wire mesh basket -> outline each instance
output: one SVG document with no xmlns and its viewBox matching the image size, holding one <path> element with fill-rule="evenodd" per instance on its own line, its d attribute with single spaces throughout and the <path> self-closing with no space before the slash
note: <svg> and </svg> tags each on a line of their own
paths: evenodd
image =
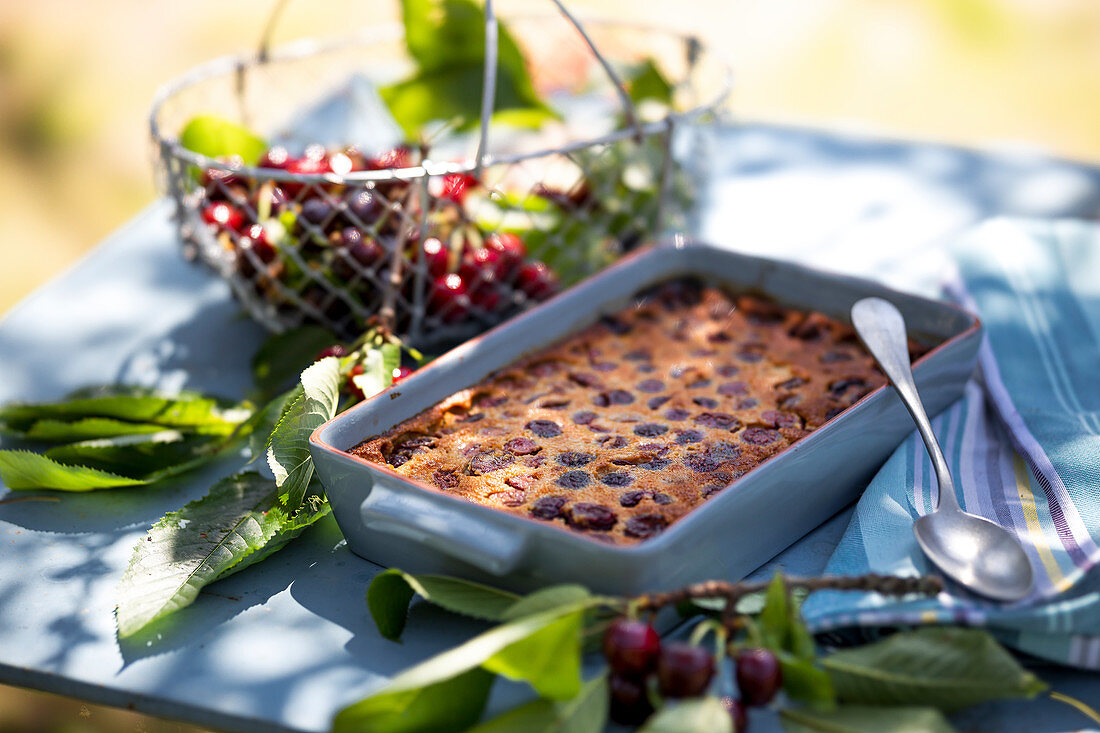
<svg viewBox="0 0 1100 733">
<path fill-rule="evenodd" d="M 149 122 L 158 160 L 158 182 L 173 198 L 186 255 L 206 263 L 227 280 L 247 313 L 274 333 L 307 323 L 322 324 L 344 338 L 353 338 L 368 325 L 380 325 L 413 346 L 430 347 L 464 339 L 605 266 L 644 239 L 667 229 L 683 228 L 694 198 L 692 179 L 678 164 L 672 145 L 683 125 L 715 114 L 727 100 L 730 72 L 695 39 L 665 31 L 606 22 L 580 23 L 556 0 L 558 15 L 507 17 L 507 28 L 523 47 L 535 86 L 574 110 L 536 132 L 521 132 L 493 122 L 497 73 L 497 18 L 486 2 L 485 58 L 480 124 L 469 136 L 438 134 L 431 144 L 400 145 L 372 151 L 357 140 L 322 139 L 294 155 L 322 161 L 316 172 L 291 172 L 279 166 L 280 147 L 272 148 L 259 165 L 207 157 L 183 147 L 177 133 L 197 114 L 218 114 L 282 139 L 300 140 L 303 133 L 287 123 L 312 105 L 323 121 L 329 105 L 359 94 L 348 79 L 369 80 L 366 90 L 400 77 L 412 67 L 400 27 L 385 27 L 349 39 L 300 41 L 272 51 L 211 61 L 162 88 L 154 102 Z M 658 63 L 673 92 L 667 105 L 635 104 L 622 79 L 622 70 Z"/>
</svg>

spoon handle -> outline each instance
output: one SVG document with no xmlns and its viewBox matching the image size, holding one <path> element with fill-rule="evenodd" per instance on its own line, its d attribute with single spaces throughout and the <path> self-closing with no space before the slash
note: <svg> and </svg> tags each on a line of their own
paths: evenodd
<svg viewBox="0 0 1100 733">
<path fill-rule="evenodd" d="M 938 480 L 938 501 L 937 510 L 944 507 L 959 509 L 950 472 L 916 388 L 911 371 L 904 319 L 896 307 L 886 300 L 871 297 L 863 299 L 854 304 L 851 313 L 853 324 L 862 341 L 883 370 L 915 422 L 929 454 Z"/>
</svg>

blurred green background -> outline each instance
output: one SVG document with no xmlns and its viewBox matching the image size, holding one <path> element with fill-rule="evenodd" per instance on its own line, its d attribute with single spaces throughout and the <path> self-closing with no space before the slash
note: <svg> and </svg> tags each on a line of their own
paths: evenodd
<svg viewBox="0 0 1100 733">
<path fill-rule="evenodd" d="M 651 0 L 571 0 L 570 7 L 583 13 L 653 23 L 693 32 L 708 41 L 735 67 L 738 79 L 731 110 L 738 117 L 944 141 L 978 147 L 1024 147 L 1088 161 L 1100 161 L 1100 4 L 1094 0 L 686 0 L 673 4 Z M 157 86 L 210 57 L 254 49 L 273 0 L 191 0 L 185 3 L 127 0 L 0 0 L 0 313 L 76 259 L 155 197 L 145 115 Z M 0 687 L 0 732 L 191 731 L 196 729 L 46 695 Z M 397 0 L 300 0 L 289 4 L 275 37 L 279 41 L 397 19 Z M 504 12 L 520 6 L 513 0 L 499 0 Z M 548 2 L 522 4 L 545 10 Z"/>
</svg>

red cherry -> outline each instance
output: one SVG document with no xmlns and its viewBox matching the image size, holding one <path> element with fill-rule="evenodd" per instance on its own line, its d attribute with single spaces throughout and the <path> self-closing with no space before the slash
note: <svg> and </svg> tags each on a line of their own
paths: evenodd
<svg viewBox="0 0 1100 733">
<path fill-rule="evenodd" d="M 345 217 L 352 225 L 370 227 L 384 211 L 385 205 L 373 189 L 361 189 L 351 193 L 346 202 L 346 212 Z"/>
<path fill-rule="evenodd" d="M 319 143 L 313 143 L 308 145 L 307 145 L 303 153 L 302 159 L 305 159 L 317 161 L 324 161 L 327 159 L 328 153 L 325 147 Z"/>
<path fill-rule="evenodd" d="M 756 706 L 765 705 L 772 700 L 782 684 L 782 670 L 776 655 L 768 649 L 759 648 L 743 651 L 736 656 L 736 681 L 741 693 L 741 698 L 745 704 Z"/>
<path fill-rule="evenodd" d="M 656 663 L 661 646 L 659 637 L 652 625 L 636 620 L 618 618 L 611 623 L 603 637 L 603 652 L 612 668 L 625 674 L 642 675 L 652 670 Z"/>
<path fill-rule="evenodd" d="M 262 168 L 285 170 L 292 159 L 285 147 L 279 146 L 275 146 L 267 150 L 260 159 L 257 165 Z"/>
<path fill-rule="evenodd" d="M 486 248 L 495 251 L 500 254 L 501 260 L 499 273 L 502 278 L 506 277 L 510 271 L 522 263 L 527 257 L 527 249 L 522 239 L 514 233 L 502 232 L 489 235 L 484 243 Z"/>
<path fill-rule="evenodd" d="M 732 719 L 734 733 L 745 733 L 748 729 L 748 724 L 746 712 L 743 704 L 739 701 L 725 696 L 720 700 Z"/>
<path fill-rule="evenodd" d="M 362 364 L 356 364 L 350 370 L 346 381 L 345 390 L 356 399 L 361 400 L 365 398 L 363 391 L 354 381 L 354 377 L 363 374 L 365 370 Z"/>
<path fill-rule="evenodd" d="M 502 300 L 499 290 L 493 283 L 479 283 L 469 294 L 471 304 L 484 312 L 489 313 L 494 312 L 500 308 Z"/>
<path fill-rule="evenodd" d="M 665 697 L 694 697 L 702 695 L 708 687 L 714 672 L 714 661 L 710 653 L 702 647 L 677 642 L 673 642 L 662 645 L 657 666 L 659 688 Z"/>
<path fill-rule="evenodd" d="M 384 248 L 376 241 L 369 237 L 362 237 L 360 241 L 347 244 L 347 237 L 338 249 L 333 264 L 333 271 L 336 276 L 346 281 L 350 281 L 361 275 L 359 271 L 372 267 L 384 259 L 386 254 Z"/>
<path fill-rule="evenodd" d="M 266 265 L 271 263 L 277 258 L 277 253 L 274 247 L 270 244 L 265 236 L 260 239 L 253 239 L 247 236 L 242 236 L 237 243 L 238 250 L 237 255 L 237 268 L 241 275 L 250 278 L 256 274 L 257 268 L 254 259 L 258 259 L 260 263 Z"/>
<path fill-rule="evenodd" d="M 255 245 L 259 245 L 272 251 L 274 251 L 269 242 L 267 234 L 263 226 L 259 224 L 253 224 L 248 227 L 244 233 Z"/>
<path fill-rule="evenodd" d="M 315 358 L 315 362 L 324 358 L 331 357 L 341 358 L 346 357 L 348 353 L 345 347 L 339 344 L 335 344 L 321 350 Z"/>
<path fill-rule="evenodd" d="M 516 274 L 515 282 L 516 286 L 531 298 L 537 300 L 542 300 L 550 297 L 557 291 L 559 284 L 556 276 L 550 268 L 542 262 L 535 261 L 524 264 Z"/>
<path fill-rule="evenodd" d="M 350 160 L 351 164 L 351 171 L 359 171 L 366 170 L 368 165 L 367 158 L 357 147 L 353 146 L 344 149 L 342 154 Z"/>
<path fill-rule="evenodd" d="M 459 273 L 468 282 L 472 284 L 480 282 L 494 282 L 500 279 L 503 259 L 501 253 L 486 247 L 482 247 L 466 254 L 459 269 Z"/>
<path fill-rule="evenodd" d="M 429 308 L 441 317 L 444 322 L 451 323 L 458 322 L 466 317 L 468 309 L 467 287 L 462 278 L 454 272 L 438 278 L 434 281 L 431 295 L 429 301 Z"/>
<path fill-rule="evenodd" d="M 328 172 L 328 167 L 325 160 L 308 157 L 304 157 L 290 160 L 287 164 L 285 170 L 290 173 L 299 174 L 318 174 Z"/>
<path fill-rule="evenodd" d="M 378 170 L 404 168 L 413 167 L 412 154 L 408 146 L 403 145 L 376 156 L 369 157 L 366 162 L 368 170 Z"/>
<path fill-rule="evenodd" d="M 405 366 L 398 366 L 392 370 L 392 384 L 396 385 L 397 384 L 412 374 L 414 370 Z"/>
<path fill-rule="evenodd" d="M 441 278 L 447 274 L 449 267 L 449 259 L 450 255 L 446 246 L 437 238 L 430 237 L 425 239 L 421 247 L 429 274 L 434 278 Z"/>
<path fill-rule="evenodd" d="M 609 715 L 611 719 L 619 724 L 637 726 L 644 722 L 654 710 L 646 693 L 644 678 L 636 678 L 613 671 L 608 680 L 610 703 Z"/>
<path fill-rule="evenodd" d="M 202 217 L 204 221 L 224 229 L 229 229 L 239 233 L 246 223 L 245 214 L 235 207 L 225 202 L 217 202 L 207 205 L 202 212 Z"/>
<path fill-rule="evenodd" d="M 477 178 L 469 174 L 461 173 L 454 173 L 443 176 L 440 197 L 449 200 L 461 205 L 469 191 L 479 186 L 480 182 Z"/>
<path fill-rule="evenodd" d="M 307 154 L 299 158 L 289 160 L 284 169 L 287 173 L 314 175 L 329 172 L 328 165 L 323 155 L 320 158 L 316 157 L 316 151 L 311 152 L 311 149 L 307 149 Z M 281 185 L 289 198 L 297 198 L 301 192 L 305 189 L 307 184 L 287 181 Z"/>
<path fill-rule="evenodd" d="M 222 162 L 233 169 L 228 170 L 216 168 L 208 168 L 203 172 L 202 184 L 210 194 L 219 196 L 224 194 L 224 188 L 235 185 L 244 185 L 244 180 L 236 169 L 243 166 L 243 158 L 235 155 Z"/>
<path fill-rule="evenodd" d="M 355 161 L 345 153 L 341 152 L 337 152 L 328 156 L 327 161 L 327 167 L 329 171 L 341 176 L 349 173 L 355 169 Z"/>
</svg>

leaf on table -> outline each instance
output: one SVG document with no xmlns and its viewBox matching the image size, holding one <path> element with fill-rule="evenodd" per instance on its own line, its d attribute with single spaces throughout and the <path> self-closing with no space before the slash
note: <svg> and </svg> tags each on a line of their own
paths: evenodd
<svg viewBox="0 0 1100 733">
<path fill-rule="evenodd" d="M 278 503 L 279 492 L 270 479 L 252 471 L 227 477 L 214 485 L 206 496 L 164 516 L 135 547 L 131 561 L 120 583 L 117 613 L 118 632 L 120 637 L 130 636 L 148 624 L 192 603 L 200 589 L 264 546 L 281 531 L 287 519 L 287 514 Z"/>
<path fill-rule="evenodd" d="M 158 433 L 164 430 L 165 426 L 149 423 L 134 423 L 108 418 L 83 418 L 72 422 L 68 422 L 52 419 L 45 419 L 34 422 L 24 435 L 27 439 L 49 442 L 62 442 L 77 441 L 142 434 Z"/>
<path fill-rule="evenodd" d="M 50 489 L 66 491 L 81 491 L 142 485 L 148 481 L 120 476 L 106 471 L 80 466 L 63 465 L 44 456 L 27 451 L 3 450 L 0 454 L 0 478 L 8 488 L 13 490 L 34 489 Z"/>
<path fill-rule="evenodd" d="M 955 729 L 938 709 L 923 707 L 881 707 L 845 705 L 833 711 L 825 711 L 797 708 L 786 708 L 779 711 L 784 730 L 788 733 L 952 733 Z"/>
<path fill-rule="evenodd" d="M 581 603 L 591 598 L 591 594 L 585 587 L 574 584 L 562 584 L 541 589 L 518 600 L 504 611 L 501 616 L 501 620 L 510 620 L 539 613 L 559 607 Z"/>
<path fill-rule="evenodd" d="M 431 603 L 452 612 L 488 621 L 502 621 L 503 612 L 519 600 L 520 596 L 484 585 L 446 576 L 428 575 L 412 575 L 397 569 L 389 569 L 375 576 L 367 590 L 367 605 L 382 636 L 393 641 L 399 639 L 406 622 L 409 603 L 414 593 Z"/>
<path fill-rule="evenodd" d="M 711 733 L 734 733 L 731 716 L 718 697 L 704 697 L 667 704 L 649 717 L 643 726 L 639 729 L 639 733 L 697 733 L 704 731 Z"/>
<path fill-rule="evenodd" d="M 268 539 L 262 546 L 257 548 L 233 565 L 226 568 L 219 573 L 214 581 L 220 580 L 243 570 L 266 559 L 284 547 L 299 536 L 303 531 L 331 513 L 331 507 L 323 495 L 323 489 L 318 481 L 314 480 L 299 510 L 292 516 L 285 519 L 275 534 Z"/>
<path fill-rule="evenodd" d="M 284 410 L 282 417 L 272 433 L 267 451 L 268 464 L 275 477 L 281 503 L 291 511 L 296 510 L 301 503 L 313 474 L 313 464 L 308 445 L 309 437 L 315 429 L 335 415 L 338 403 L 341 380 L 338 360 L 331 356 L 318 361 L 301 373 L 302 394 Z"/>
<path fill-rule="evenodd" d="M 232 432 L 238 424 L 248 418 L 252 411 L 249 405 L 237 404 L 215 399 L 193 392 L 165 395 L 144 388 L 120 386 L 80 390 L 62 401 L 50 403 L 12 403 L 0 407 L 0 420 L 15 430 L 27 431 L 39 420 L 75 421 L 84 418 L 95 417 L 178 428 L 206 428 L 212 431 Z"/>
<path fill-rule="evenodd" d="M 536 699 L 472 728 L 468 733 L 513 733 L 517 731 L 528 733 L 602 733 L 607 724 L 609 701 L 606 676 L 602 675 L 584 684 L 579 694 L 570 700 L 556 702 L 543 698 Z"/>
<path fill-rule="evenodd" d="M 553 621 L 542 628 L 496 653 L 483 663 L 484 668 L 513 680 L 528 682 L 541 696 L 555 700 L 568 700 L 579 693 L 581 685 L 581 635 L 583 627 L 583 610 L 577 610 Z"/>
<path fill-rule="evenodd" d="M 927 705 L 950 711 L 989 700 L 1033 697 L 1046 689 L 1046 685 L 1034 675 L 1026 670 L 985 630 L 952 627 L 925 627 L 895 634 L 881 641 L 856 648 L 834 652 L 820 662 L 832 678 L 839 700 L 850 703 Z"/>
<path fill-rule="evenodd" d="M 318 326 L 302 326 L 268 338 L 253 357 L 251 366 L 254 382 L 262 397 L 268 398 L 291 387 L 297 380 L 302 371 L 314 360 L 319 352 L 334 343 L 334 336 L 328 329 Z"/>
<path fill-rule="evenodd" d="M 194 152 L 213 158 L 240 156 L 245 164 L 250 165 L 257 163 L 267 148 L 267 143 L 260 137 L 245 127 L 217 115 L 207 114 L 191 118 L 180 133 L 179 141 L 182 146 Z"/>
<path fill-rule="evenodd" d="M 387 694 L 373 695 L 338 712 L 332 724 L 332 733 L 359 733 L 370 730 L 374 733 L 432 733 L 443 730 L 461 731 L 475 724 L 482 715 L 493 680 L 493 675 L 475 666 L 456 675 L 425 685 Z"/>
<path fill-rule="evenodd" d="M 163 430 L 156 433 L 125 436 L 85 441 L 54 447 L 45 452 L 46 457 L 64 464 L 80 465 L 152 482 L 190 470 L 211 460 L 225 443 L 220 436 L 190 435 L 174 430 Z"/>
<path fill-rule="evenodd" d="M 548 686 L 557 692 L 560 680 L 566 677 L 560 667 L 546 666 L 542 663 L 546 658 L 545 650 L 525 648 L 525 652 L 537 654 L 534 666 L 526 666 L 508 649 L 536 635 L 544 643 L 560 644 L 567 637 L 566 628 L 575 624 L 576 634 L 571 643 L 575 650 L 566 652 L 570 658 L 576 653 L 579 690 L 580 618 L 583 608 L 564 607 L 499 625 L 456 647 L 435 656 L 401 673 L 380 691 L 346 708 L 337 715 L 335 731 L 372 730 L 433 730 L 432 721 L 438 728 L 440 717 L 427 721 L 417 716 L 430 714 L 418 702 L 415 711 L 409 708 L 427 688 L 434 688 L 480 667 L 493 658 L 493 666 L 520 677 L 533 673 L 547 673 L 550 677 Z M 400 723 L 399 717 L 406 714 L 422 727 L 392 727 Z M 527 679 L 537 689 L 547 686 L 540 680 Z M 547 627 L 554 627 L 550 634 L 538 636 Z M 563 626 L 554 625 L 563 618 L 568 620 Z"/>
</svg>

